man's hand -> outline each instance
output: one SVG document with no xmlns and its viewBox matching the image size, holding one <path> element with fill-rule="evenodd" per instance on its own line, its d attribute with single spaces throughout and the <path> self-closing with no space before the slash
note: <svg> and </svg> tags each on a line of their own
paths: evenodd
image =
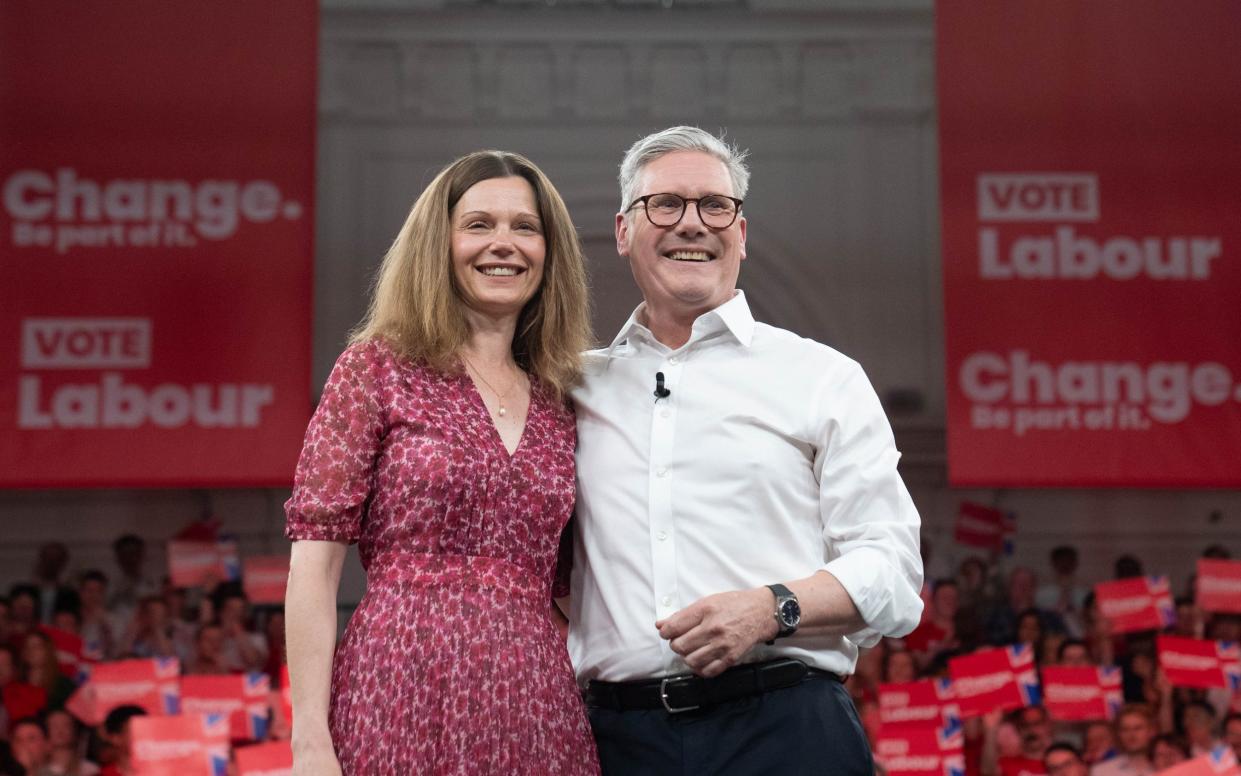
<svg viewBox="0 0 1241 776">
<path fill-rule="evenodd" d="M 754 645 L 774 638 L 779 629 L 774 617 L 775 600 L 771 590 L 764 588 L 722 593 L 705 597 L 655 624 L 662 638 L 669 640 L 671 649 L 682 657 L 693 672 L 704 677 L 714 677 L 735 664 Z"/>
</svg>

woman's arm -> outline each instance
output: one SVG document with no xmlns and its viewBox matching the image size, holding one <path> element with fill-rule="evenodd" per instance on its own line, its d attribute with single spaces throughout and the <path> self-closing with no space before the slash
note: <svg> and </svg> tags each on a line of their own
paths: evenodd
<svg viewBox="0 0 1241 776">
<path fill-rule="evenodd" d="M 327 776 L 341 773 L 329 733 L 328 720 L 331 669 L 337 628 L 336 599 L 347 546 L 341 542 L 300 540 L 293 543 L 286 597 L 286 645 L 292 697 L 293 716 L 292 748 L 294 753 L 294 775 L 299 776 Z"/>
</svg>

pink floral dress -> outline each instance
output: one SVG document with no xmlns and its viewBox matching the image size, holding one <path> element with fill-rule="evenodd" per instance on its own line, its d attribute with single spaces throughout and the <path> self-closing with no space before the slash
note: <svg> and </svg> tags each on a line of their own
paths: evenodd
<svg viewBox="0 0 1241 776">
<path fill-rule="evenodd" d="M 337 648 L 332 673 L 330 728 L 344 774 L 597 774 L 598 758 L 564 644 L 549 614 L 560 536 L 574 504 L 574 420 L 571 411 L 534 380 L 526 430 L 511 457 L 468 375 L 444 374 L 402 358 L 380 340 L 351 345 L 336 362 L 306 436 L 286 514 L 289 539 L 358 542 L 368 587 Z"/>
</svg>

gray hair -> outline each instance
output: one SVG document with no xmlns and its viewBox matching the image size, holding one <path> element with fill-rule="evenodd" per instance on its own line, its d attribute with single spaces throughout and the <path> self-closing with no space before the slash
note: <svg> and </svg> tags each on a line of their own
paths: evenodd
<svg viewBox="0 0 1241 776">
<path fill-rule="evenodd" d="M 750 173 L 745 163 L 748 152 L 726 142 L 721 138 L 696 127 L 682 125 L 669 128 L 649 135 L 635 142 L 627 151 L 620 165 L 619 180 L 622 198 L 621 205 L 622 212 L 633 201 L 638 174 L 645 165 L 666 154 L 677 151 L 700 151 L 715 157 L 725 164 L 732 182 L 735 196 L 744 200 L 748 187 Z"/>
</svg>

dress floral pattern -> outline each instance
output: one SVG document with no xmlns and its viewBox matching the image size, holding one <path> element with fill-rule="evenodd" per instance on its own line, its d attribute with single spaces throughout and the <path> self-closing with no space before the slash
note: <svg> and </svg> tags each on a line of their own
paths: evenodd
<svg viewBox="0 0 1241 776">
<path fill-rule="evenodd" d="M 572 412 L 534 379 L 526 428 L 511 457 L 468 375 L 442 373 L 404 359 L 380 339 L 352 345 L 338 359 L 307 432 L 286 514 L 288 539 L 357 542 L 368 582 L 366 594 L 349 622 L 334 658 L 329 722 L 344 774 L 595 774 L 599 771 L 594 745 L 563 641 L 549 616 L 561 532 L 573 508 L 575 431 Z"/>
</svg>

